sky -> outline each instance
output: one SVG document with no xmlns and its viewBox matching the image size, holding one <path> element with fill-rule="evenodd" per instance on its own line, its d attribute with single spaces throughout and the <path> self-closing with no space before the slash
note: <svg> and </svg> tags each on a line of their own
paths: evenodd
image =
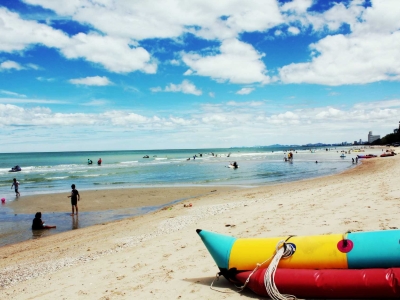
<svg viewBox="0 0 400 300">
<path fill-rule="evenodd" d="M 343 1 L 309 0 L 36 0 L 1 0 L 0 6 L 0 153 L 26 152 L 215 148 L 280 144 L 332 143 L 366 141 L 368 132 L 383 136 L 398 128 L 400 117 L 400 6 L 398 0 L 349 0 Z"/>
</svg>

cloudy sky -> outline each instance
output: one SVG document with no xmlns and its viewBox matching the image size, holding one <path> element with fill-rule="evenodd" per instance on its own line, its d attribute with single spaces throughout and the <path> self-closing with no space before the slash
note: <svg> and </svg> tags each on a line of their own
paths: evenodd
<svg viewBox="0 0 400 300">
<path fill-rule="evenodd" d="M 398 0 L 349 0 L 343 1 L 307 0 L 29 0 L 2 0 L 0 6 L 0 152 L 195 148 L 290 144 L 350 142 L 367 139 L 368 132 L 383 135 L 393 132 L 400 120 L 400 7 Z"/>
</svg>

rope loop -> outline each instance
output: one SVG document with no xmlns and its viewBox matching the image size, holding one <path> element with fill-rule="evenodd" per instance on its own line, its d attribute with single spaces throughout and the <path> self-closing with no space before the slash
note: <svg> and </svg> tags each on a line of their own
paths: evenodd
<svg viewBox="0 0 400 300">
<path fill-rule="evenodd" d="M 250 273 L 243 286 L 239 287 L 236 288 L 240 289 L 236 292 L 241 292 L 246 287 L 249 282 L 251 277 L 262 265 L 266 263 L 272 259 L 272 260 L 265 274 L 267 274 L 268 270 L 271 266 L 274 260 L 276 260 L 276 257 L 279 256 L 275 268 L 276 269 L 280 259 L 283 258 L 287 258 L 292 256 L 296 250 L 296 246 L 295 245 L 291 243 L 287 243 L 287 242 L 292 236 L 291 234 L 286 240 L 282 240 L 278 242 L 275 249 L 275 253 L 262 263 L 257 263 L 255 269 Z M 297 299 L 297 298 L 293 296 L 291 296 L 295 298 L 276 298 L 277 300 L 284 299 Z M 267 291 L 271 298 L 275 300 L 268 291 L 268 288 L 266 287 Z M 273 284 L 275 288 L 277 292 L 277 289 L 274 283 Z M 275 270 L 273 273 L 273 278 L 275 275 Z M 264 278 L 264 284 L 265 282 L 265 276 Z"/>
<path fill-rule="evenodd" d="M 264 278 L 264 284 L 267 292 L 271 299 L 276 300 L 296 300 L 297 298 L 292 295 L 281 294 L 277 288 L 274 281 L 275 274 L 279 263 L 282 258 L 287 258 L 293 255 L 296 249 L 295 245 L 282 240 L 277 243 L 275 255 L 272 260 L 265 273 Z"/>
</svg>

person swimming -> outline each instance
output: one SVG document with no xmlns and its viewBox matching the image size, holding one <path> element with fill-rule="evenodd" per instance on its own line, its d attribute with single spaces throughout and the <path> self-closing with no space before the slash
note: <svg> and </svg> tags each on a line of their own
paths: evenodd
<svg viewBox="0 0 400 300">
<path fill-rule="evenodd" d="M 236 161 L 234 161 L 234 162 L 230 164 L 234 169 L 237 169 L 238 167 L 238 165 Z"/>
</svg>

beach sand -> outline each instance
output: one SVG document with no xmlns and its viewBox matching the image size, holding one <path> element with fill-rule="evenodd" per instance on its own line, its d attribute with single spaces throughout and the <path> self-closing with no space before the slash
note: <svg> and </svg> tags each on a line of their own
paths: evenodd
<svg viewBox="0 0 400 300">
<path fill-rule="evenodd" d="M 28 241 L 0 248 L 0 299 L 245 299 L 259 299 L 251 292 L 236 293 L 235 287 L 223 278 L 214 283 L 215 290 L 209 288 L 219 270 L 195 231 L 198 228 L 239 237 L 269 237 L 291 235 L 306 235 L 340 233 L 348 231 L 385 230 L 400 227 L 399 215 L 400 211 L 400 155 L 392 157 L 364 160 L 362 164 L 343 173 L 325 177 L 251 189 L 217 190 L 147 215 L 103 224 Z M 106 198 L 110 205 L 116 205 L 124 197 L 128 198 L 132 190 L 118 190 L 119 196 L 114 199 L 111 195 L 116 191 L 91 191 L 93 199 Z M 89 209 L 89 192 L 80 190 L 82 197 L 81 210 Z M 58 204 L 57 209 L 65 210 L 66 193 Z M 190 202 L 193 207 L 183 207 Z"/>
</svg>

